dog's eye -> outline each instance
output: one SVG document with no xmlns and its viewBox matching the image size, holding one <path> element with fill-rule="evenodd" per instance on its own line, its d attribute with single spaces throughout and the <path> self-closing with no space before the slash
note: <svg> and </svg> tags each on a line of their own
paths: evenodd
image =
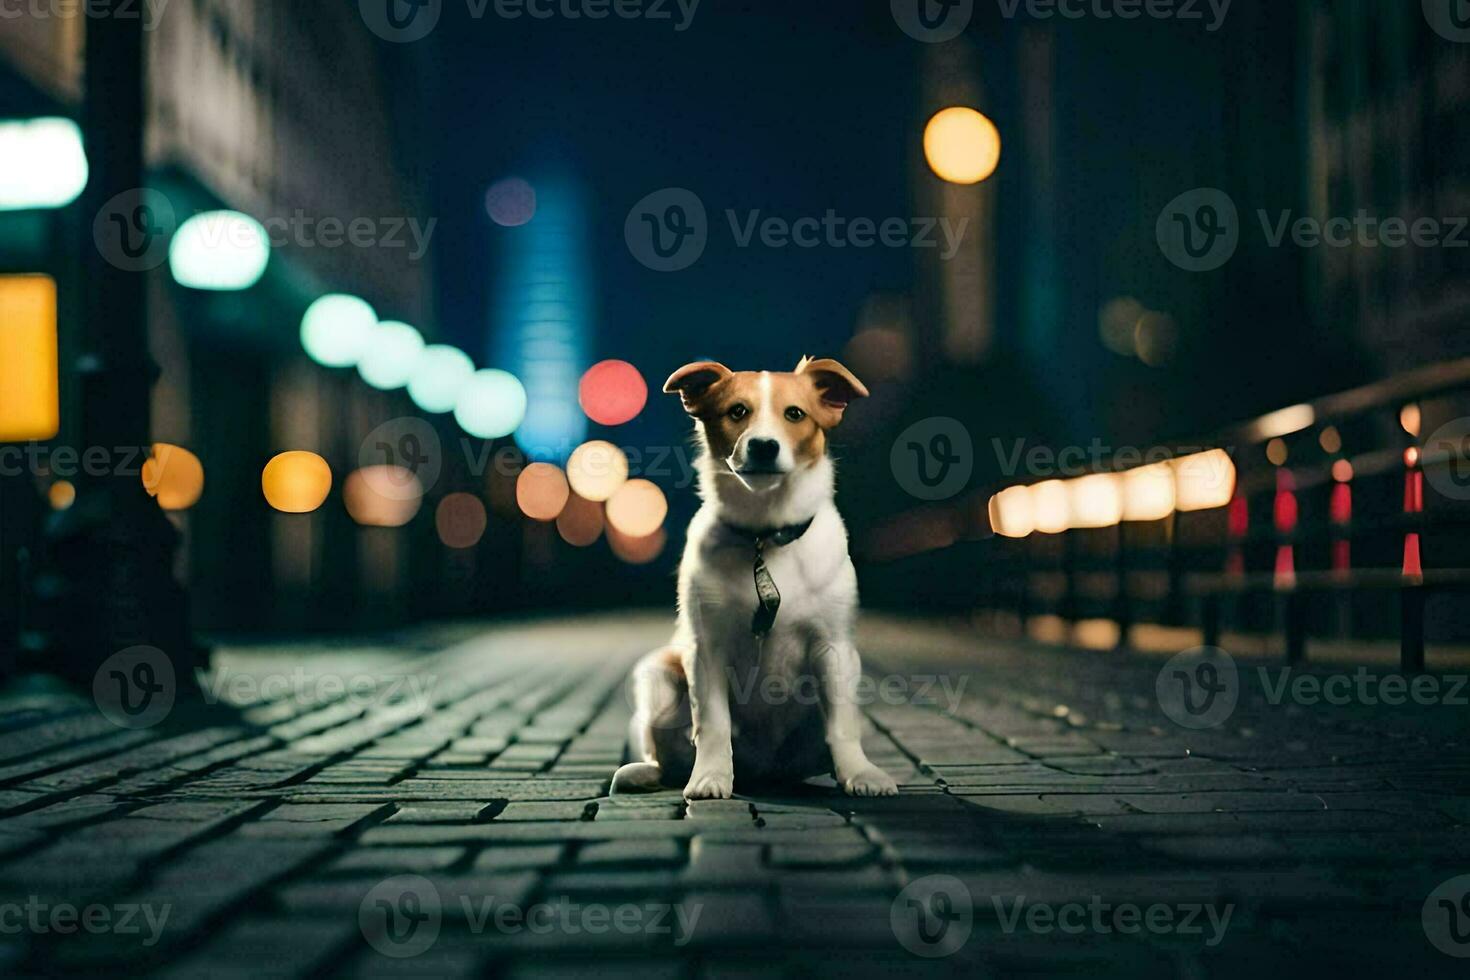
<svg viewBox="0 0 1470 980">
<path fill-rule="evenodd" d="M 805 419 L 807 414 L 800 408 L 794 406 L 788 408 L 785 412 L 785 416 L 787 420 L 794 423 L 799 422 Z"/>
<path fill-rule="evenodd" d="M 733 421 L 740 421 L 749 415 L 750 410 L 744 404 L 737 404 L 730 408 L 727 414 Z"/>
</svg>

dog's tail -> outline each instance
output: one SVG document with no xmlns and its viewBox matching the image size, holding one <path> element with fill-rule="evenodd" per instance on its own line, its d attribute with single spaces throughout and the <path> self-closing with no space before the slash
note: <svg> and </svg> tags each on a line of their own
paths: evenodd
<svg viewBox="0 0 1470 980">
<path fill-rule="evenodd" d="M 632 762 L 621 766 L 615 773 L 612 779 L 610 794 L 614 796 L 627 794 L 655 792 L 662 789 L 662 770 L 658 764 L 650 762 Z"/>
</svg>

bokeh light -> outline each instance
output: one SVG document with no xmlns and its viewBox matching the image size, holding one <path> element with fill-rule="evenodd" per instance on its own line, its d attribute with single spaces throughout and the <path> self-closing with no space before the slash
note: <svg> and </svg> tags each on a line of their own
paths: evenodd
<svg viewBox="0 0 1470 980">
<path fill-rule="evenodd" d="M 1354 469 L 1350 461 L 1343 459 L 1338 459 L 1333 464 L 1331 472 L 1334 480 L 1339 483 L 1349 483 L 1354 477 Z"/>
<path fill-rule="evenodd" d="M 1422 413 L 1419 405 L 1411 403 L 1403 407 L 1400 413 L 1400 424 L 1407 434 L 1416 437 L 1420 435 L 1422 424 Z"/>
<path fill-rule="evenodd" d="M 421 410 L 433 414 L 448 413 L 455 408 L 462 388 L 475 373 L 473 362 L 463 351 L 448 345 L 432 345 L 424 349 L 416 361 L 408 386 L 409 396 Z"/>
<path fill-rule="evenodd" d="M 626 563 L 634 565 L 647 565 L 658 559 L 667 544 L 667 532 L 661 529 L 653 534 L 642 538 L 633 538 L 609 525 L 606 530 L 610 548 L 617 557 Z"/>
<path fill-rule="evenodd" d="M 591 501 L 602 502 L 608 501 L 627 481 L 629 473 L 628 459 L 620 448 L 606 441 L 594 440 L 583 444 L 574 451 L 567 464 L 567 476 L 572 489 L 581 496 Z"/>
<path fill-rule="evenodd" d="M 495 439 L 509 435 L 517 429 L 525 418 L 527 403 L 526 390 L 515 376 L 503 370 L 487 369 L 474 374 L 460 387 L 454 413 L 457 422 L 468 434 L 485 439 Z"/>
<path fill-rule="evenodd" d="M 626 361 L 606 360 L 590 368 L 582 377 L 579 386 L 579 402 L 583 410 L 591 420 L 605 426 L 621 425 L 637 417 L 646 405 L 648 394 L 647 383 L 636 367 Z"/>
<path fill-rule="evenodd" d="M 1235 464 L 1226 450 L 1218 449 L 1181 458 L 1172 462 L 1176 480 L 1176 509 L 1182 512 L 1191 512 L 1228 506 L 1233 498 L 1236 482 Z"/>
<path fill-rule="evenodd" d="M 546 463 L 532 463 L 522 471 L 516 483 L 516 499 L 522 513 L 533 520 L 548 522 L 555 520 L 567 504 L 570 493 L 567 477 L 559 467 Z"/>
<path fill-rule="evenodd" d="M 172 274 L 178 285 L 199 290 L 228 291 L 249 289 L 261 279 L 269 262 L 271 244 L 265 228 L 255 219 L 236 211 L 220 210 L 194 215 L 184 222 L 175 233 L 169 244 L 169 261 Z"/>
<path fill-rule="evenodd" d="M 1124 508 L 1121 477 L 1116 474 L 1105 473 L 1085 476 L 1069 481 L 1068 486 L 1070 497 L 1070 518 L 1069 527 L 1080 529 L 1107 528 L 1115 526 L 1122 520 Z"/>
<path fill-rule="evenodd" d="M 56 282 L 48 276 L 36 275 L 0 276 L 0 442 L 20 442 L 52 439 L 60 428 L 58 318 L 58 295 Z"/>
<path fill-rule="evenodd" d="M 441 500 L 435 512 L 435 527 L 441 542 L 450 549 L 467 549 L 476 546 L 484 536 L 488 525 L 488 518 L 485 506 L 476 495 L 457 491 L 448 495 Z"/>
<path fill-rule="evenodd" d="M 505 227 L 517 227 L 528 223 L 536 216 L 537 198 L 534 187 L 527 181 L 517 176 L 500 180 L 491 185 L 486 194 L 485 203 L 487 214 L 498 225 Z"/>
<path fill-rule="evenodd" d="M 62 208 L 74 202 L 86 187 L 89 175 L 89 166 L 80 129 L 71 119 L 44 117 L 33 119 L 0 122 L 0 211 L 42 208 Z"/>
<path fill-rule="evenodd" d="M 1035 524 L 1030 490 L 1026 487 L 1016 485 L 995 495 L 991 500 L 988 507 L 991 526 L 996 534 L 1010 538 L 1025 538 L 1034 532 Z"/>
<path fill-rule="evenodd" d="M 71 482 L 64 480 L 58 480 L 50 485 L 47 490 L 47 497 L 49 505 L 53 511 L 65 511 L 74 505 L 77 495 L 75 487 Z"/>
<path fill-rule="evenodd" d="M 912 372 L 912 345 L 909 337 L 904 331 L 894 327 L 875 326 L 863 329 L 854 335 L 845 347 L 843 359 L 853 372 L 871 387 L 885 382 L 906 380 Z"/>
<path fill-rule="evenodd" d="M 1132 297 L 1118 297 L 1105 304 L 1099 314 L 1099 334 L 1105 348 L 1121 356 L 1131 357 L 1137 354 L 1136 339 L 1138 322 L 1148 311 L 1141 302 Z"/>
<path fill-rule="evenodd" d="M 668 512 L 667 501 L 662 491 L 652 482 L 642 479 L 634 479 L 624 483 L 606 503 L 606 519 L 608 524 L 630 538 L 643 538 L 653 534 L 662 526 Z"/>
<path fill-rule="evenodd" d="M 1054 480 L 1041 483 L 1031 488 L 1031 497 L 1036 531 L 1048 534 L 1057 534 L 1067 530 L 1071 525 L 1071 496 L 1067 487 L 1063 481 Z"/>
<path fill-rule="evenodd" d="M 923 139 L 926 158 L 933 172 L 943 180 L 964 185 L 976 184 L 990 177 L 998 167 L 1001 155 L 1001 137 L 993 122 L 973 108 L 956 106 L 944 109 L 934 115 L 926 126 Z"/>
<path fill-rule="evenodd" d="M 1268 459 L 1273 465 L 1280 466 L 1284 465 L 1289 459 L 1289 450 L 1284 440 L 1280 438 L 1270 440 L 1266 448 L 1266 454 Z"/>
<path fill-rule="evenodd" d="M 1167 461 L 1129 470 L 1123 474 L 1123 520 L 1133 522 L 1161 520 L 1170 516 L 1175 509 L 1176 493 L 1175 475 L 1172 467 Z"/>
<path fill-rule="evenodd" d="M 1170 362 L 1177 352 L 1179 340 L 1177 323 L 1170 315 L 1148 310 L 1136 322 L 1134 339 L 1138 358 L 1150 367 L 1161 367 Z"/>
<path fill-rule="evenodd" d="M 200 460 L 189 450 L 170 444 L 160 443 L 153 445 L 151 455 L 142 466 L 142 482 L 149 495 L 155 497 L 160 507 L 167 511 L 182 511 L 194 507 L 204 491 L 205 474 Z"/>
<path fill-rule="evenodd" d="M 1333 426 L 1326 426 L 1319 435 L 1319 443 L 1324 451 L 1330 454 L 1336 454 L 1342 450 L 1343 444 L 1339 430 Z"/>
<path fill-rule="evenodd" d="M 332 486 L 332 470 L 321 456 L 307 451 L 290 451 L 278 455 L 268 462 L 262 473 L 262 491 L 269 505 L 279 511 L 296 514 L 309 513 L 319 508 L 325 500 Z"/>
<path fill-rule="evenodd" d="M 360 468 L 349 475 L 343 486 L 343 502 L 349 514 L 356 523 L 369 527 L 397 528 L 408 524 L 420 510 L 422 499 L 422 489 L 414 473 L 402 467 L 387 465 Z M 409 488 L 417 489 L 417 493 L 410 492 Z"/>
<path fill-rule="evenodd" d="M 604 527 L 604 515 L 602 506 L 572 493 L 556 521 L 557 528 L 564 541 L 575 547 L 586 547 L 592 545 L 601 537 Z"/>
<path fill-rule="evenodd" d="M 375 311 L 367 302 L 357 297 L 344 294 L 328 294 L 313 302 L 303 317 L 301 325 L 301 342 L 308 355 L 316 362 L 327 367 L 351 367 L 356 365 L 367 349 L 378 322 Z"/>
<path fill-rule="evenodd" d="M 383 321 L 376 326 L 369 336 L 366 348 L 357 365 L 359 374 L 365 382 L 375 389 L 389 391 L 408 385 L 425 347 L 424 341 L 419 331 L 411 325 L 397 321 Z"/>
</svg>

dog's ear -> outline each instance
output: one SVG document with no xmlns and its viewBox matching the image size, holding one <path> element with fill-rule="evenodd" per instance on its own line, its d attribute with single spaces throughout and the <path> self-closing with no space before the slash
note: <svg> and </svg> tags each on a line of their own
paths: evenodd
<svg viewBox="0 0 1470 980">
<path fill-rule="evenodd" d="M 831 428 L 839 423 L 848 404 L 855 398 L 868 397 L 869 393 L 865 385 L 843 365 L 834 359 L 813 359 L 806 357 L 800 362 L 795 373 L 811 378 L 816 388 L 823 412 L 818 420 L 824 428 Z"/>
<path fill-rule="evenodd" d="M 663 390 L 666 394 L 678 393 L 686 411 L 691 415 L 698 415 L 701 401 L 714 385 L 732 375 L 730 369 L 715 361 L 702 361 L 688 364 L 675 371 L 665 383 Z"/>
</svg>

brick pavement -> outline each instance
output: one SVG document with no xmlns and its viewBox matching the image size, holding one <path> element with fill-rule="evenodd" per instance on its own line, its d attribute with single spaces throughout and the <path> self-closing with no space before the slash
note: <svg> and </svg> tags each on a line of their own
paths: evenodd
<svg viewBox="0 0 1470 980">
<path fill-rule="evenodd" d="M 1192 977 L 1357 975 L 1452 976 L 1470 951 L 1470 878 L 1470 787 L 1470 714 L 1444 681 L 1431 705 L 1310 704 L 1310 685 L 1272 704 L 1281 674 L 1242 662 L 1239 705 L 1219 726 L 1191 731 L 1166 718 L 1154 693 L 1161 662 L 987 642 L 937 625 L 872 621 L 866 628 L 871 756 L 900 780 L 898 799 L 848 800 L 829 781 L 686 806 L 675 792 L 615 801 L 603 795 L 624 748 L 626 668 L 666 629 L 661 618 L 626 617 L 420 632 L 367 644 L 225 650 L 203 706 L 180 702 L 156 727 L 118 728 L 87 697 L 37 687 L 0 699 L 0 963 L 7 975 L 494 976 L 994 975 Z"/>
</svg>

